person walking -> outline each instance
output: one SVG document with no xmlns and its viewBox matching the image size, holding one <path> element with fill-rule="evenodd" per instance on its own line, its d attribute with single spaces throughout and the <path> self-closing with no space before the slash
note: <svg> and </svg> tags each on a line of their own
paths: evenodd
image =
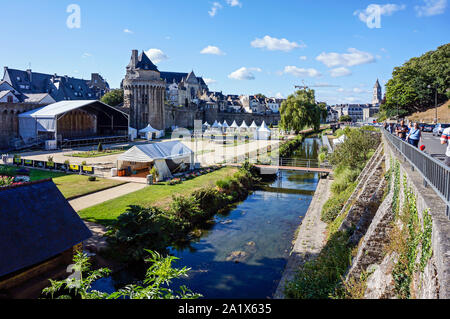
<svg viewBox="0 0 450 319">
<path fill-rule="evenodd" d="M 405 141 L 408 130 L 408 125 L 407 127 L 404 123 L 404 119 L 403 121 L 402 119 L 399 125 L 397 125 L 396 132 L 397 136 L 403 140 L 404 141 Z"/>
<path fill-rule="evenodd" d="M 450 167 L 450 127 L 444 130 L 441 136 L 441 144 L 447 144 L 447 145 L 446 154 L 445 152 L 446 157 L 445 164 Z"/>
<path fill-rule="evenodd" d="M 418 147 L 419 142 L 421 138 L 421 131 L 417 122 L 415 122 L 409 132 L 406 138 L 406 141 L 410 144 L 416 147 Z"/>
</svg>

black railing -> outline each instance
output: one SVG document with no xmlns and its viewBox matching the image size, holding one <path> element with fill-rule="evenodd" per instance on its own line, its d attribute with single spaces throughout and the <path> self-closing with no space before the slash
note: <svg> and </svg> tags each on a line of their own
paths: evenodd
<svg viewBox="0 0 450 319">
<path fill-rule="evenodd" d="M 424 180 L 425 186 L 430 185 L 446 204 L 447 205 L 446 214 L 450 219 L 450 167 L 447 166 L 442 162 L 419 150 L 419 149 L 384 130 L 383 131 L 384 135 L 389 142 L 399 151 L 412 166 L 415 169 L 421 174 Z"/>
</svg>

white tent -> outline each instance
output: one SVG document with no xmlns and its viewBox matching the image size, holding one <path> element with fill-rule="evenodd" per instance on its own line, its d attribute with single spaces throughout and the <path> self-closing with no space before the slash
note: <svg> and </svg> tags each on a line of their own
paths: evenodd
<svg viewBox="0 0 450 319">
<path fill-rule="evenodd" d="M 239 128 L 239 127 L 236 122 L 237 121 L 233 121 L 232 125 L 229 127 L 235 129 Z"/>
<path fill-rule="evenodd" d="M 203 125 L 204 127 L 209 128 L 211 125 L 207 122 L 206 121 Z"/>
<path fill-rule="evenodd" d="M 229 128 L 229 126 L 226 121 L 227 120 L 225 120 L 222 125 L 223 128 Z"/>
<path fill-rule="evenodd" d="M 264 120 L 263 122 L 259 128 L 257 129 L 256 134 L 256 138 L 259 140 L 268 140 L 271 134 L 271 131 L 267 126 Z"/>
<path fill-rule="evenodd" d="M 189 164 L 192 166 L 194 162 L 194 152 L 180 141 L 168 141 L 157 143 L 136 145 L 118 157 L 118 167 L 119 169 L 125 166 L 132 166 L 132 163 L 152 163 L 157 167 L 159 180 L 161 180 L 172 177 L 166 161 L 169 160 L 177 164 Z"/>
<path fill-rule="evenodd" d="M 256 123 L 255 122 L 254 120 L 250 126 L 250 129 L 255 129 L 255 131 L 258 127 Z"/>
<path fill-rule="evenodd" d="M 139 134 L 142 138 L 146 138 L 150 140 L 152 139 L 152 134 L 155 133 L 156 133 L 156 137 L 159 137 L 160 133 L 160 131 L 155 129 L 149 124 L 148 125 L 146 128 L 139 130 Z"/>
<path fill-rule="evenodd" d="M 247 130 L 248 128 L 248 126 L 246 122 L 245 124 L 245 120 L 243 121 L 242 122 L 241 126 L 239 126 L 239 128 Z"/>
<path fill-rule="evenodd" d="M 19 133 L 23 140 L 36 139 L 40 133 L 52 133 L 58 136 L 58 121 L 66 117 L 72 111 L 83 108 L 83 110 L 90 112 L 98 117 L 105 117 L 111 124 L 111 128 L 115 127 L 118 131 L 123 129 L 118 127 L 118 125 L 122 126 L 121 122 L 123 123 L 128 122 L 128 115 L 123 112 L 100 101 L 94 100 L 75 100 L 73 101 L 62 101 L 50 104 L 18 115 L 19 127 Z M 91 127 L 94 135 L 99 133 L 97 131 L 98 127 Z"/>
<path fill-rule="evenodd" d="M 220 124 L 216 121 L 218 120 L 214 121 L 213 125 L 210 127 L 215 128 L 219 128 L 222 127 L 218 125 Z"/>
<path fill-rule="evenodd" d="M 128 127 L 128 134 L 131 138 L 131 142 L 132 141 L 137 138 L 137 129 L 130 127 Z"/>
</svg>

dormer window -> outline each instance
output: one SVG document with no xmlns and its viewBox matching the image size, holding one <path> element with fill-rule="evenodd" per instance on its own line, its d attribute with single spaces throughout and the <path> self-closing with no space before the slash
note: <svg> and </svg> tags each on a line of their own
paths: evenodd
<svg viewBox="0 0 450 319">
<path fill-rule="evenodd" d="M 17 77 L 17 81 L 20 82 L 21 80 L 21 78 L 19 77 Z"/>
</svg>

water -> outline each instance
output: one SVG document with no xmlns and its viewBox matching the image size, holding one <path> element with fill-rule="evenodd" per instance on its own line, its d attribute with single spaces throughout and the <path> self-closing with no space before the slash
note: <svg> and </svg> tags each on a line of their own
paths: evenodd
<svg viewBox="0 0 450 319">
<path fill-rule="evenodd" d="M 211 228 L 203 231 L 202 235 L 196 242 L 192 242 L 190 247 L 177 249 L 173 248 L 171 252 L 174 256 L 181 258 L 174 264 L 178 268 L 185 266 L 191 268 L 188 278 L 174 281 L 172 287 L 185 285 L 195 292 L 200 293 L 206 298 L 270 298 L 275 291 L 287 261 L 294 237 L 295 232 L 308 209 L 318 182 L 318 175 L 314 173 L 307 173 L 291 171 L 282 171 L 276 181 L 263 190 L 254 191 L 244 202 L 240 203 L 226 215 L 217 215 Z M 317 152 L 320 146 L 317 139 L 306 139 L 299 151 L 296 155 L 303 158 L 317 158 Z M 106 278 L 96 283 L 96 289 L 109 292 L 114 291 L 114 282 L 119 280 L 115 278 Z"/>
</svg>

